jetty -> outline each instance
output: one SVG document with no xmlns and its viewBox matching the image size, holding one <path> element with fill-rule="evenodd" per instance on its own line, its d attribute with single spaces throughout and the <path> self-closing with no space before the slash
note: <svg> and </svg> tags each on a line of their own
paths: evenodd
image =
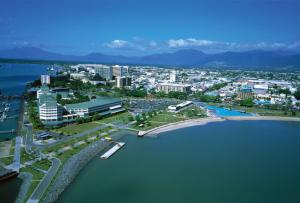
<svg viewBox="0 0 300 203">
<path fill-rule="evenodd" d="M 110 149 L 99 158 L 103 159 L 107 159 L 120 149 L 126 144 L 123 142 L 117 142 L 117 144 L 113 147 Z"/>
<path fill-rule="evenodd" d="M 0 131 L 0 135 L 3 134 L 15 134 L 16 132 L 16 130 L 14 129 L 10 129 L 12 130 L 4 130 Z"/>
</svg>

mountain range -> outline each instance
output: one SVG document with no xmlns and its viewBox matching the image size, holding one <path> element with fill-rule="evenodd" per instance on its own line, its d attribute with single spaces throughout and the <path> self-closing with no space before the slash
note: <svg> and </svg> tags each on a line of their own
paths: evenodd
<svg viewBox="0 0 300 203">
<path fill-rule="evenodd" d="M 109 55 L 98 53 L 92 53 L 83 56 L 65 55 L 46 51 L 42 49 L 34 47 L 20 47 L 9 50 L 4 50 L 0 51 L 0 58 L 5 59 L 41 60 L 69 61 L 97 63 L 124 64 L 139 64 L 148 65 L 171 66 L 194 67 L 234 68 L 244 68 L 266 70 L 280 70 L 284 69 L 289 70 L 300 70 L 300 54 L 286 51 L 268 51 L 258 50 L 242 52 L 228 52 L 212 54 L 208 54 L 194 49 L 187 49 L 181 50 L 171 53 L 163 53 L 137 57 L 117 55 Z"/>
</svg>

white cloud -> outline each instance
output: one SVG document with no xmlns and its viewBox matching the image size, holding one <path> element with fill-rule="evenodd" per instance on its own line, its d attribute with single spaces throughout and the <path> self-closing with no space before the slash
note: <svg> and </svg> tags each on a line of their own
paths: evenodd
<svg viewBox="0 0 300 203">
<path fill-rule="evenodd" d="M 184 38 L 165 40 L 167 41 L 160 41 L 148 40 L 138 37 L 136 37 L 129 41 L 117 39 L 112 41 L 108 43 L 103 43 L 104 47 L 114 50 L 125 51 L 123 50 L 129 51 L 132 53 L 149 53 L 168 52 L 186 48 L 190 48 L 200 50 L 209 53 L 214 53 L 230 51 L 237 51 L 264 50 L 295 50 L 300 51 L 300 41 L 292 43 L 285 43 L 279 42 L 269 43 L 265 42 L 251 43 L 225 42 L 219 41 L 215 41 L 203 39 L 190 38 L 182 39 Z"/>
<path fill-rule="evenodd" d="M 115 40 L 114 40 L 108 43 L 104 43 L 104 46 L 111 48 L 123 48 L 131 44 L 127 41 L 123 40 L 117 40 L 119 39 Z"/>
<path fill-rule="evenodd" d="M 173 40 L 175 39 L 168 40 L 168 43 L 169 47 L 175 48 L 178 47 L 191 47 L 196 46 L 194 47 L 205 46 L 212 45 L 216 43 L 218 43 L 213 41 L 207 40 L 202 40 L 193 38 L 189 38 L 187 39 L 179 39 Z"/>
</svg>

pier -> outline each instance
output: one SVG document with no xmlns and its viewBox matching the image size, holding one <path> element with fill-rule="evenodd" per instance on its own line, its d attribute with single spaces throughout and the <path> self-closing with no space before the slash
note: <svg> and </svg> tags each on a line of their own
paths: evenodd
<svg viewBox="0 0 300 203">
<path fill-rule="evenodd" d="M 16 130 L 18 135 L 21 135 L 21 130 L 23 126 L 24 118 L 24 106 L 25 100 L 23 96 L 21 97 L 20 98 L 20 106 L 18 119 L 17 130 Z"/>
<path fill-rule="evenodd" d="M 4 130 L 0 131 L 0 134 L 15 134 L 16 132 L 16 130 L 14 129 L 10 129 L 12 130 Z"/>
<path fill-rule="evenodd" d="M 22 95 L 0 95 L 0 99 L 8 100 L 21 99 L 25 97 Z"/>
<path fill-rule="evenodd" d="M 105 153 L 99 158 L 103 159 L 107 159 L 111 156 L 117 151 L 122 148 L 125 144 L 124 142 L 118 142 L 117 144 Z"/>
</svg>

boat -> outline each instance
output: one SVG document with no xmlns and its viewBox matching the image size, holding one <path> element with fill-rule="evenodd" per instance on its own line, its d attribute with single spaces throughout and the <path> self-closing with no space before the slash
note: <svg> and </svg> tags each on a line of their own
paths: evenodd
<svg viewBox="0 0 300 203">
<path fill-rule="evenodd" d="M 0 183 L 2 183 L 9 180 L 13 178 L 16 178 L 17 177 L 19 173 L 15 171 L 11 171 L 13 172 L 9 172 L 1 176 L 0 177 Z"/>
<path fill-rule="evenodd" d="M 242 110 L 238 111 L 241 113 L 246 113 L 246 111 Z"/>
</svg>

